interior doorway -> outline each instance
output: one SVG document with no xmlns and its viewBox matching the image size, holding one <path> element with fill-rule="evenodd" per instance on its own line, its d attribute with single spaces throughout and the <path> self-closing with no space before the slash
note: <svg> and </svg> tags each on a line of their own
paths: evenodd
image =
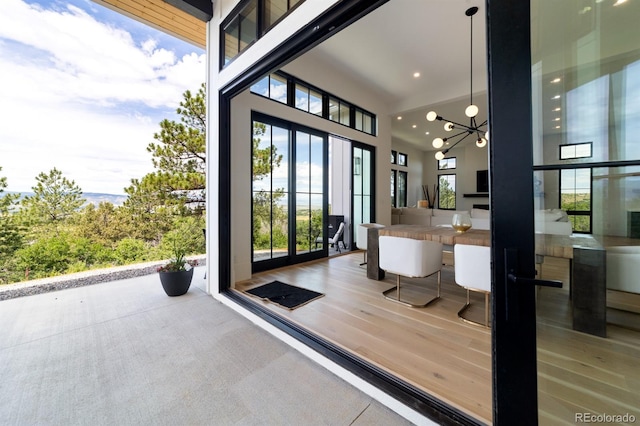
<svg viewBox="0 0 640 426">
<path fill-rule="evenodd" d="M 328 247 L 328 256 L 332 256 L 346 252 L 352 249 L 353 243 L 352 221 L 351 176 L 352 171 L 351 164 L 351 141 L 334 136 L 329 136 L 329 183 L 328 206 L 329 217 L 328 230 L 328 239 L 335 242 Z M 343 223 L 343 228 L 340 232 L 340 223 Z"/>
</svg>

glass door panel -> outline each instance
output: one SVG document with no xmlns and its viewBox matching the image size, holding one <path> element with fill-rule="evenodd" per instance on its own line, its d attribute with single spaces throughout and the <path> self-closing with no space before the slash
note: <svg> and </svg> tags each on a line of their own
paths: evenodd
<svg viewBox="0 0 640 426">
<path fill-rule="evenodd" d="M 324 202 L 323 191 L 324 138 L 300 131 L 296 131 L 296 166 L 295 170 L 296 180 L 296 206 L 295 225 L 296 254 L 302 254 L 322 250 L 325 236 L 323 222 Z"/>
<path fill-rule="evenodd" d="M 404 171 L 398 171 L 398 177 L 397 200 L 396 207 L 407 207 L 407 179 L 408 173 Z"/>
<path fill-rule="evenodd" d="M 363 223 L 370 223 L 375 221 L 374 202 L 374 182 L 373 175 L 375 169 L 373 147 L 363 144 L 353 142 L 352 155 L 353 163 L 352 168 L 353 190 L 353 228 L 353 232 L 358 229 L 358 226 Z"/>
<path fill-rule="evenodd" d="M 288 231 L 289 175 L 288 171 L 289 153 L 289 133 L 287 129 L 260 122 L 253 121 L 253 163 L 252 167 L 253 221 L 253 261 L 271 259 L 288 255 Z"/>
<path fill-rule="evenodd" d="M 534 0 L 531 4 L 531 30 L 533 171 L 537 266 L 538 278 L 561 280 L 563 288 L 539 287 L 536 293 L 538 398 L 539 423 L 544 425 L 587 423 L 632 424 L 640 419 L 640 234 L 640 47 L 640 27 L 636 22 L 640 12 L 640 3 L 632 1 L 556 1 Z"/>
<path fill-rule="evenodd" d="M 253 196 L 252 211 L 253 272 L 261 271 L 317 258 L 326 253 L 326 233 L 327 199 L 328 175 L 326 168 L 327 137 L 300 130 L 302 126 L 254 113 L 252 159 L 252 192 Z"/>
</svg>

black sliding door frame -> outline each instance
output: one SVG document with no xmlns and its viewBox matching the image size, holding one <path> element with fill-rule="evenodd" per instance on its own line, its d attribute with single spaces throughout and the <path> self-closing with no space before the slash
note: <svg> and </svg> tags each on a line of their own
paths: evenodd
<svg viewBox="0 0 640 426">
<path fill-rule="evenodd" d="M 512 247 L 524 247 L 517 260 L 517 274 L 533 276 L 533 238 L 531 127 L 530 6 L 528 1 L 488 0 L 486 4 L 488 47 L 491 182 L 493 285 L 492 351 L 493 373 L 493 424 L 537 424 L 537 410 L 535 325 L 533 288 L 507 287 L 504 252 Z M 476 420 L 308 331 L 286 320 L 236 292 L 230 292 L 232 255 L 228 249 L 231 245 L 231 99 L 250 87 L 254 82 L 299 56 L 330 36 L 388 1 L 343 0 L 308 25 L 219 91 L 219 227 L 219 291 L 249 311 L 254 313 L 413 409 L 441 424 L 478 424 Z M 523 224 L 531 227 L 531 233 L 522 230 Z"/>
<path fill-rule="evenodd" d="M 508 280 L 508 274 L 535 279 L 535 246 L 534 231 L 531 66 L 531 20 L 530 1 L 492 0 L 487 2 L 487 40 L 489 115 L 491 138 L 490 145 L 490 184 L 492 267 L 492 307 L 493 419 L 494 425 L 534 425 L 538 424 L 536 345 L 535 286 L 531 284 L 516 284 Z"/>
</svg>

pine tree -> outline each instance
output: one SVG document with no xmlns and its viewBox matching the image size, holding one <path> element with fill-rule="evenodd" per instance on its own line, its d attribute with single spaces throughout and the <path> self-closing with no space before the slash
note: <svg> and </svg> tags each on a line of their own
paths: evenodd
<svg viewBox="0 0 640 426">
<path fill-rule="evenodd" d="M 32 188 L 34 195 L 30 197 L 25 197 L 22 201 L 22 206 L 38 221 L 42 223 L 52 223 L 61 221 L 69 217 L 83 205 L 85 201 L 82 197 L 82 190 L 72 181 L 63 176 L 61 171 L 54 168 L 48 174 L 40 173 L 36 178 L 37 184 Z"/>
</svg>

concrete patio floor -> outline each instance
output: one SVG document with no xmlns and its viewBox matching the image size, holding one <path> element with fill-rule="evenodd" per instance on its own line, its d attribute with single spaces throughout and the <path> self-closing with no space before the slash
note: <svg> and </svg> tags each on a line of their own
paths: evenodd
<svg viewBox="0 0 640 426">
<path fill-rule="evenodd" d="M 366 425 L 408 425 L 408 421 L 347 383 L 205 293 L 204 268 L 198 267 L 188 294 L 172 298 L 165 295 L 156 274 L 0 301 L 0 425 Z"/>
</svg>

